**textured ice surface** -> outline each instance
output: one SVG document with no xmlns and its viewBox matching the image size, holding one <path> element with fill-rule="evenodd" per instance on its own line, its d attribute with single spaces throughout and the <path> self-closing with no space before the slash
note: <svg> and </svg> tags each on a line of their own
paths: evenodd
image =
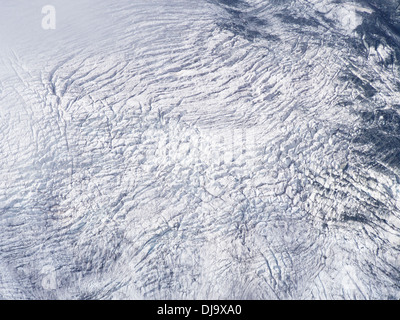
<svg viewBox="0 0 400 320">
<path fill-rule="evenodd" d="M 0 17 L 0 298 L 7 299 L 338 299 L 400 299 L 400 11 L 397 1 L 269 0 L 186 0 L 52 1 L 57 17 L 56 30 L 43 30 L 41 26 L 43 1 L 22 1 L 1 0 Z"/>
</svg>

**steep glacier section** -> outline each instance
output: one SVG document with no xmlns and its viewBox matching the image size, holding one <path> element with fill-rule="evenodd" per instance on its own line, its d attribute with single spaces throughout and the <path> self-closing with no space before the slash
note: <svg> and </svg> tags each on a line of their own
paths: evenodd
<svg viewBox="0 0 400 320">
<path fill-rule="evenodd" d="M 25 298 L 108 299 L 112 298 L 161 299 L 400 299 L 400 192 L 399 167 L 400 145 L 399 18 L 395 1 L 313 1 L 143 0 L 99 1 L 87 0 L 78 2 L 53 1 L 57 12 L 57 30 L 42 30 L 40 23 L 41 0 L 25 4 L 5 0 L 0 17 L 9 31 L 1 29 L 0 78 L 0 231 L 0 297 L 6 299 Z"/>
</svg>

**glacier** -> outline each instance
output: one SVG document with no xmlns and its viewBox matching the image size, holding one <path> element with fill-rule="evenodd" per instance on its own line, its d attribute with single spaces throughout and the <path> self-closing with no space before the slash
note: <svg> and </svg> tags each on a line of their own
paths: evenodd
<svg viewBox="0 0 400 320">
<path fill-rule="evenodd" d="M 166 0 L 72 1 L 50 0 L 56 11 L 56 29 L 42 29 L 44 0 L 20 1 L 2 0 L 0 8 L 0 299 L 262 299 L 400 299 L 400 2 L 392 0 Z"/>
</svg>

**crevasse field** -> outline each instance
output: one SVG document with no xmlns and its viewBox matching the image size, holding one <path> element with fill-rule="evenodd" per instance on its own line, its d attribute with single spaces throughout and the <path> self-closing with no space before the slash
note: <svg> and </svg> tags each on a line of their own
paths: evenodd
<svg viewBox="0 0 400 320">
<path fill-rule="evenodd" d="M 2 0 L 0 4 L 0 299 L 400 299 L 400 9 L 398 0 L 118 0 L 44 1 Z M 42 29 L 42 7 L 48 3 L 56 9 L 56 29 Z"/>
</svg>

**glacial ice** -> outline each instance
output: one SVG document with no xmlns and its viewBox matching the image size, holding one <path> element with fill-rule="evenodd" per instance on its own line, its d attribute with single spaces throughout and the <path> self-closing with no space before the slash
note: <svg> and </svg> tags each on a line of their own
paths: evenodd
<svg viewBox="0 0 400 320">
<path fill-rule="evenodd" d="M 399 74 L 400 44 L 400 19 L 394 14 L 397 1 L 213 0 L 187 0 L 51 1 L 57 12 L 56 30 L 42 30 L 42 1 L 19 2 L 3 0 L 0 6 L 0 226 L 0 299 L 400 299 L 400 85 Z"/>
</svg>

